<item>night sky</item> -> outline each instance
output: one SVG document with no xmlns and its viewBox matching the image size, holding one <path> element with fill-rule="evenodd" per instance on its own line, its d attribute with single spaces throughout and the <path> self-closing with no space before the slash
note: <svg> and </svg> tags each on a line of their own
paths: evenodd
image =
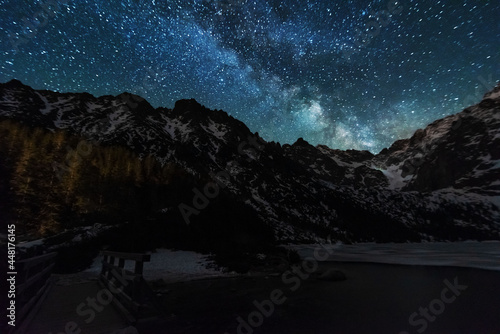
<svg viewBox="0 0 500 334">
<path fill-rule="evenodd" d="M 457 1 L 403 0 L 399 1 L 301 0 L 276 1 L 272 0 L 138 0 L 122 1 L 50 0 L 34 1 L 0 0 L 0 83 L 15 78 L 35 88 L 67 92 L 88 92 L 97 96 L 130 92 L 143 96 L 154 106 L 173 107 L 175 101 L 184 98 L 194 98 L 210 109 L 222 109 L 244 122 L 267 140 L 293 144 L 301 136 L 312 144 L 322 144 L 341 149 L 366 149 L 375 153 L 437 119 L 455 113 L 474 103 L 500 79 L 500 2 L 496 0 Z"/>
</svg>

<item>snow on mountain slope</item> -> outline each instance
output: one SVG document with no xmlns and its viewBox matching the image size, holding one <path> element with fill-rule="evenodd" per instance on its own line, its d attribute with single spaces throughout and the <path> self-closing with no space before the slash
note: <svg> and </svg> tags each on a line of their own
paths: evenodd
<svg viewBox="0 0 500 334">
<path fill-rule="evenodd" d="M 15 80 L 0 86 L 0 117 L 54 130 L 59 128 L 101 143 L 128 147 L 143 156 L 152 155 L 163 163 L 173 163 L 182 167 L 195 183 L 214 181 L 211 175 L 223 172 L 230 176 L 222 192 L 233 201 L 244 203 L 273 229 L 278 240 L 303 242 L 329 237 L 345 241 L 401 241 L 479 239 L 500 238 L 500 167 L 500 105 L 500 84 L 478 104 L 459 113 L 434 122 L 424 129 L 417 130 L 411 138 L 398 141 L 375 156 L 367 151 L 339 151 L 320 145 L 315 147 L 300 138 L 293 145 L 265 142 L 242 123 L 221 110 L 209 110 L 194 100 L 181 100 L 176 103 L 174 109 L 154 108 L 142 98 L 126 93 L 115 96 L 94 97 L 87 93 L 65 94 L 34 90 Z M 175 210 L 180 203 L 170 202 L 164 206 Z"/>
</svg>

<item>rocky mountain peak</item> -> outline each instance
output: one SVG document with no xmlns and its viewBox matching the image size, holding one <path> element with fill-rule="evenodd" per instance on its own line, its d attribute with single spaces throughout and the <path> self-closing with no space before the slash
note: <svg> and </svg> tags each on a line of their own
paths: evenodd
<svg viewBox="0 0 500 334">
<path fill-rule="evenodd" d="M 496 86 L 492 91 L 488 92 L 484 95 L 483 99 L 488 99 L 486 98 L 493 99 L 499 99 L 500 97 L 500 82 L 498 82 Z"/>
<path fill-rule="evenodd" d="M 173 110 L 161 108 L 155 109 L 144 99 L 130 93 L 96 98 L 90 94 L 53 92 L 34 90 L 17 81 L 0 85 L 0 117 L 53 131 L 63 129 L 73 134 L 89 136 L 95 141 L 132 150 L 141 157 L 152 156 L 163 165 L 175 165 L 187 182 L 182 201 L 191 204 L 193 184 L 204 190 L 204 181 L 211 180 L 214 174 L 226 173 L 228 183 L 221 193 L 222 198 L 232 203 L 218 203 L 223 207 L 230 207 L 237 203 L 246 207 L 267 224 L 272 226 L 280 240 L 305 241 L 320 236 L 350 241 L 398 241 L 445 239 L 450 237 L 442 230 L 453 230 L 455 239 L 473 235 L 479 238 L 499 237 L 500 205 L 500 153 L 500 85 L 486 95 L 482 102 L 459 113 L 436 121 L 415 132 L 411 138 L 400 140 L 376 155 L 366 151 L 332 149 L 323 145 L 313 146 L 301 137 L 291 145 L 264 142 L 257 134 L 252 134 L 245 124 L 220 110 L 209 110 L 193 99 L 178 100 Z M 164 205 L 177 213 L 177 194 L 164 194 L 170 201 Z"/>
<path fill-rule="evenodd" d="M 310 142 L 308 142 L 301 137 L 299 138 L 298 138 L 296 142 L 291 146 L 294 147 L 311 147 L 313 146 L 308 143 Z"/>
<path fill-rule="evenodd" d="M 176 112 L 196 112 L 201 111 L 205 108 L 204 107 L 194 99 L 184 99 L 176 101 L 173 111 Z"/>
<path fill-rule="evenodd" d="M 9 88 L 13 88 L 26 87 L 22 82 L 16 79 L 13 79 L 8 82 L 4 84 L 5 86 Z"/>
</svg>

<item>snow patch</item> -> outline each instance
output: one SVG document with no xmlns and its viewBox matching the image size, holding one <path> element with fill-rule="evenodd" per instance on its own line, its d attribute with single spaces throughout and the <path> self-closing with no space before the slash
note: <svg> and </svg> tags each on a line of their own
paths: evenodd
<svg viewBox="0 0 500 334">
<path fill-rule="evenodd" d="M 219 139 L 223 140 L 224 136 L 227 132 L 227 131 L 224 126 L 220 124 L 216 124 L 213 120 L 209 119 L 209 124 L 208 126 L 200 125 L 203 130 Z"/>
<path fill-rule="evenodd" d="M 36 240 L 35 240 L 27 242 L 20 242 L 20 243 L 16 245 L 16 247 L 21 248 L 27 249 L 36 246 L 42 246 L 44 243 L 44 239 L 38 239 Z"/>
<path fill-rule="evenodd" d="M 188 135 L 193 131 L 189 129 L 189 123 L 185 124 L 181 123 L 179 120 L 175 119 L 171 119 L 164 117 L 164 121 L 165 120 L 167 124 L 163 128 L 166 133 L 168 133 L 173 140 L 176 140 L 179 133 L 180 137 L 179 140 L 184 141 L 186 140 Z"/>
<path fill-rule="evenodd" d="M 206 255 L 190 251 L 178 251 L 166 249 L 158 249 L 155 253 L 150 253 L 151 257 L 150 262 L 145 262 L 143 275 L 146 280 L 154 280 L 161 279 L 168 283 L 193 280 L 195 279 L 234 276 L 234 273 L 228 273 L 218 269 L 210 268 L 211 262 Z M 102 255 L 95 258 L 91 267 L 84 271 L 86 273 L 100 273 L 102 260 Z M 133 261 L 126 261 L 125 268 L 129 270 L 133 270 Z"/>
<path fill-rule="evenodd" d="M 371 169 L 376 169 L 381 171 L 387 178 L 389 183 L 388 189 L 397 190 L 403 188 L 410 180 L 414 176 L 410 174 L 405 177 L 402 176 L 402 171 L 401 167 L 403 163 L 398 164 L 400 165 L 392 165 L 385 169 L 378 168 L 372 165 Z"/>
<path fill-rule="evenodd" d="M 46 106 L 42 109 L 40 109 L 40 112 L 44 115 L 48 114 L 52 109 L 51 105 L 48 101 L 46 97 L 42 96 L 40 93 L 36 92 L 35 92 L 40 98 L 44 103 L 45 105 Z"/>
<path fill-rule="evenodd" d="M 362 163 L 352 162 L 350 163 L 342 161 L 336 157 L 331 157 L 331 159 L 335 161 L 339 166 L 344 167 L 357 168 L 363 165 Z"/>
</svg>

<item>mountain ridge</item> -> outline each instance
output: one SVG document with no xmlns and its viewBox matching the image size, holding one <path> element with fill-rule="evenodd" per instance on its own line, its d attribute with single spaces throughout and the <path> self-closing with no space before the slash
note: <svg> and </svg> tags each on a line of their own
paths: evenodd
<svg viewBox="0 0 500 334">
<path fill-rule="evenodd" d="M 153 156 L 163 165 L 171 163 L 182 168 L 199 190 L 214 180 L 213 175 L 225 172 L 229 177 L 221 192 L 225 200 L 242 204 L 274 230 L 275 237 L 282 242 L 296 242 L 328 237 L 344 241 L 419 241 L 500 238 L 500 183 L 500 168 L 498 151 L 500 136 L 500 84 L 479 103 L 459 113 L 437 120 L 407 139 L 399 140 L 377 154 L 364 151 L 332 149 L 324 145 L 313 146 L 301 138 L 291 145 L 265 141 L 256 133 L 252 133 L 244 123 L 219 110 L 210 110 L 192 99 L 178 101 L 173 109 L 154 108 L 142 98 L 128 93 L 95 97 L 87 93 L 58 93 L 34 90 L 18 81 L 0 84 L 0 117 L 55 131 L 62 129 L 81 136 L 101 145 L 115 145 L 129 148 L 141 157 Z M 196 210 L 189 218 L 203 220 L 204 210 L 195 209 L 192 203 L 192 194 L 182 198 L 165 202 L 164 211 L 174 215 L 171 219 L 183 224 L 185 216 L 178 208 L 183 204 Z M 209 203 L 222 201 L 220 195 Z"/>
</svg>

